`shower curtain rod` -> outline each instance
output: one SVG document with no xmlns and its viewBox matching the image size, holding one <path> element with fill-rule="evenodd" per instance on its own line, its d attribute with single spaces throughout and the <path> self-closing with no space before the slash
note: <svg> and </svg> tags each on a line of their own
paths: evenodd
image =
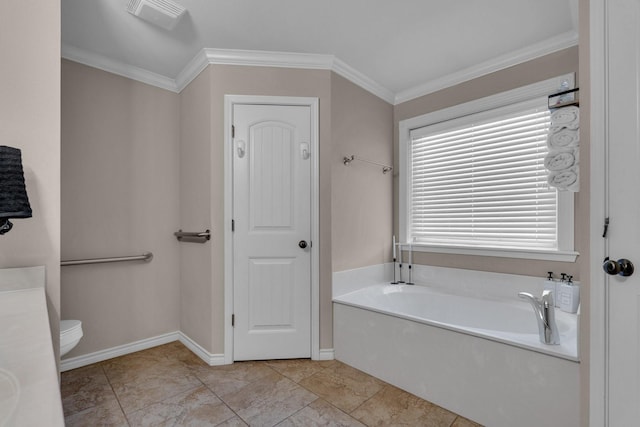
<svg viewBox="0 0 640 427">
<path fill-rule="evenodd" d="M 350 156 L 344 156 L 343 161 L 344 165 L 348 166 L 351 162 L 355 160 L 371 164 L 378 166 L 380 166 L 384 169 L 382 169 L 383 174 L 385 174 L 393 169 L 393 167 L 388 165 L 366 159 L 352 155 Z"/>
</svg>

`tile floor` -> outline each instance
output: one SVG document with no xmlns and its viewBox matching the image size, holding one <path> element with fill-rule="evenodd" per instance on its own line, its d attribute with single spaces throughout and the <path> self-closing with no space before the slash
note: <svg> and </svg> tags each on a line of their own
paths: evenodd
<svg viewBox="0 0 640 427">
<path fill-rule="evenodd" d="M 282 427 L 307 426 L 418 426 L 475 427 L 479 425 L 453 413 L 381 381 L 338 361 L 291 360 L 255 362 L 238 362 L 231 365 L 210 367 L 178 342 L 168 344 L 63 373 L 61 387 L 66 426 L 277 426 Z"/>
</svg>

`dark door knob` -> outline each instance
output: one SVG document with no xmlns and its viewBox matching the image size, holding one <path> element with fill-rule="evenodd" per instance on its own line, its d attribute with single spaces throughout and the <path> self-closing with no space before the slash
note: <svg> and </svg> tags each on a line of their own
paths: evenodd
<svg viewBox="0 0 640 427">
<path fill-rule="evenodd" d="M 610 275 L 631 276 L 634 272 L 634 266 L 632 262 L 627 259 L 620 259 L 616 261 L 611 260 L 607 257 L 604 261 L 603 265 L 603 269 L 606 273 Z"/>
<path fill-rule="evenodd" d="M 307 242 L 305 240 L 301 240 L 298 244 L 300 248 L 305 249 L 307 246 Z"/>
</svg>

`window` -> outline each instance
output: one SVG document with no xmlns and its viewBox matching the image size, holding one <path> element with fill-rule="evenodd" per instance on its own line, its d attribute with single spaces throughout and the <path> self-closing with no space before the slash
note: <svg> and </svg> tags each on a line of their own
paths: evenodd
<svg viewBox="0 0 640 427">
<path fill-rule="evenodd" d="M 536 91 L 529 87 L 444 110 L 401 123 L 401 238 L 420 250 L 561 260 L 575 260 L 573 249 L 573 193 L 559 192 L 548 186 L 544 160 L 547 153 L 546 139 L 550 121 L 546 95 L 561 86 L 556 79 L 535 85 Z"/>
</svg>

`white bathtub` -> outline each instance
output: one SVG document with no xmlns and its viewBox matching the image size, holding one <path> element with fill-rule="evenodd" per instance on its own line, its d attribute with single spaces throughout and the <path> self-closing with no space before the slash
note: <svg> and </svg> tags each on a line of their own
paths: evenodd
<svg viewBox="0 0 640 427">
<path fill-rule="evenodd" d="M 561 337 L 561 345 L 546 345 L 539 342 L 537 325 L 531 305 L 516 298 L 518 290 L 537 291 L 523 281 L 522 287 L 516 284 L 504 296 L 489 292 L 489 298 L 483 298 L 459 287 L 448 288 L 437 286 L 373 284 L 357 290 L 358 286 L 351 284 L 347 293 L 334 297 L 334 343 L 336 358 L 408 391 L 487 426 L 579 426 L 579 367 L 577 351 L 577 316 L 556 310 L 556 318 Z M 484 280 L 495 273 L 461 272 Z M 513 283 L 513 276 L 504 281 Z"/>
<path fill-rule="evenodd" d="M 533 310 L 529 303 L 525 301 L 504 299 L 486 299 L 448 293 L 433 287 L 417 285 L 391 285 L 387 283 L 377 284 L 334 298 L 333 302 L 360 308 L 458 332 L 464 333 L 578 362 L 577 351 L 577 316 L 566 313 L 556 309 L 556 321 L 561 337 L 561 345 L 546 345 L 540 342 L 538 329 Z"/>
</svg>

